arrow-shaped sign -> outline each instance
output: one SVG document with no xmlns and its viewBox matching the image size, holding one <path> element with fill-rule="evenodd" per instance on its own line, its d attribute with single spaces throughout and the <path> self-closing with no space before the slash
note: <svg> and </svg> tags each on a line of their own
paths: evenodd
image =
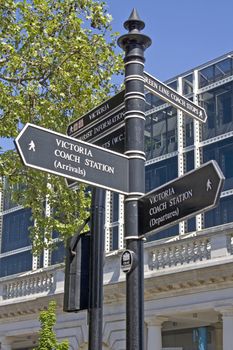
<svg viewBox="0 0 233 350">
<path fill-rule="evenodd" d="M 41 127 L 30 124 L 26 125 L 15 140 L 17 148 L 25 165 L 37 169 L 78 181 L 124 194 L 128 194 L 128 157 L 118 153 L 67 136 Z"/>
<path fill-rule="evenodd" d="M 199 168 L 188 173 L 183 176 L 172 181 L 150 192 L 139 198 L 139 222 L 140 232 L 144 234 L 157 231 L 163 229 L 167 226 L 173 225 L 178 222 L 204 211 L 208 210 L 216 206 L 221 193 L 221 191 L 224 181 L 224 177 L 217 163 L 212 160 Z"/>
<path fill-rule="evenodd" d="M 70 124 L 69 125 L 67 129 L 67 134 L 70 136 L 76 136 L 77 133 L 78 135 L 79 130 L 83 129 L 87 126 L 99 120 L 103 117 L 107 116 L 110 112 L 112 114 L 115 110 L 120 108 L 123 107 L 125 90 L 122 90 L 122 91 L 111 97 L 79 118 Z"/>
<path fill-rule="evenodd" d="M 149 74 L 144 71 L 145 88 L 151 92 L 165 101 L 169 103 L 173 106 L 183 111 L 190 116 L 202 122 L 206 122 L 207 116 L 205 109 L 199 106 L 191 101 L 185 97 L 181 95 L 167 85 L 163 83 Z"/>
</svg>

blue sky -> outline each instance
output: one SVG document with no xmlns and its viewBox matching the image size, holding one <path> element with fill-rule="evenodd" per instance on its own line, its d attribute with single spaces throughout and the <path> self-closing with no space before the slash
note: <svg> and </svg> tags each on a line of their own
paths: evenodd
<svg viewBox="0 0 233 350">
<path fill-rule="evenodd" d="M 123 24 L 128 18 L 133 8 L 136 8 L 141 19 L 145 22 L 146 26 L 143 32 L 152 38 L 152 45 L 145 53 L 146 61 L 145 66 L 145 70 L 160 80 L 164 81 L 197 66 L 233 50 L 232 38 L 233 30 L 232 20 L 233 8 L 233 0 L 143 0 L 106 0 L 108 11 L 113 16 L 112 26 L 114 31 L 118 31 L 122 34 L 126 33 Z M 10 143 L 0 140 L 0 146 L 7 147 Z"/>
<path fill-rule="evenodd" d="M 145 53 L 146 61 L 144 69 L 157 78 L 163 81 L 179 74 L 233 50 L 232 38 L 233 30 L 233 22 L 232 18 L 233 10 L 233 0 L 137 0 L 106 0 L 109 12 L 113 17 L 112 25 L 114 30 L 118 31 L 122 34 L 126 33 L 123 24 L 128 18 L 133 8 L 136 8 L 141 19 L 145 22 L 146 26 L 143 32 L 151 37 L 152 41 L 152 45 Z"/>
</svg>

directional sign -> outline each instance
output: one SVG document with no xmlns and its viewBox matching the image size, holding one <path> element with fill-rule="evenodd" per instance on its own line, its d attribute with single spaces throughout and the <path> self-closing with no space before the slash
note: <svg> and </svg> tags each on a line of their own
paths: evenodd
<svg viewBox="0 0 233 350">
<path fill-rule="evenodd" d="M 67 134 L 69 135 L 76 136 L 77 131 L 84 128 L 88 125 L 105 116 L 114 110 L 120 107 L 120 105 L 124 103 L 124 96 L 125 92 L 124 90 L 105 101 L 101 104 L 94 108 L 84 115 L 75 121 L 68 125 Z"/>
<path fill-rule="evenodd" d="M 172 181 L 154 190 L 139 198 L 139 221 L 140 233 L 144 234 L 157 231 L 163 229 L 167 226 L 172 225 L 184 219 L 210 209 L 217 205 L 220 195 L 224 180 L 224 177 L 218 165 L 215 161 L 210 161 L 199 168 L 188 173 L 183 176 Z"/>
<path fill-rule="evenodd" d="M 117 193 L 128 194 L 128 157 L 86 142 L 81 141 L 32 124 L 27 124 L 19 134 L 15 141 L 19 152 L 25 165 L 37 169 L 95 186 L 107 189 Z"/>
<path fill-rule="evenodd" d="M 152 76 L 145 72 L 144 71 L 145 87 L 145 88 L 154 94 L 175 107 L 183 111 L 190 116 L 202 122 L 206 122 L 207 116 L 204 108 L 201 107 L 191 101 L 183 96 L 179 94 L 174 90 L 165 84 L 156 79 Z"/>
<path fill-rule="evenodd" d="M 112 113 L 106 117 L 101 119 L 101 120 L 96 122 L 89 127 L 82 130 L 80 130 L 74 135 L 79 139 L 85 141 L 95 140 L 96 139 L 110 133 L 111 131 L 117 129 L 115 128 L 119 128 L 119 126 L 124 125 L 124 115 L 125 111 L 124 107 L 121 107 L 121 108 L 113 113 Z"/>
<path fill-rule="evenodd" d="M 194 103 L 190 100 L 181 95 L 171 88 L 149 74 L 144 71 L 145 87 L 146 89 L 154 94 L 172 105 L 176 108 L 180 109 L 192 117 L 202 122 L 206 121 L 207 117 L 205 109 L 201 107 Z M 91 110 L 75 121 L 68 126 L 67 133 L 70 136 L 78 136 L 81 129 L 86 130 L 88 125 L 93 124 L 97 121 L 108 115 L 110 119 L 112 114 L 116 109 L 122 110 L 124 102 L 124 98 L 125 90 L 122 91 L 110 98 Z"/>
<path fill-rule="evenodd" d="M 125 150 L 125 128 L 123 125 L 121 128 L 115 129 L 107 134 L 93 141 L 93 143 L 104 148 L 123 154 Z"/>
<path fill-rule="evenodd" d="M 114 129 L 107 133 L 103 135 L 100 135 L 97 139 L 93 140 L 88 137 L 88 141 L 91 141 L 91 143 L 99 146 L 103 148 L 111 150 L 115 152 L 123 154 L 125 149 L 125 127 L 121 125 L 118 129 Z M 75 186 L 78 183 L 75 181 L 68 180 L 67 183 L 68 186 L 71 187 Z M 86 138 L 87 134 L 83 134 L 80 138 L 78 137 L 81 141 L 83 136 L 86 141 Z"/>
</svg>

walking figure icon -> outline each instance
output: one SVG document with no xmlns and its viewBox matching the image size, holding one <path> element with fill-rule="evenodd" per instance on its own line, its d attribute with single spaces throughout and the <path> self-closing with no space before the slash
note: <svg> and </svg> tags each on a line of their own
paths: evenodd
<svg viewBox="0 0 233 350">
<path fill-rule="evenodd" d="M 31 151 L 35 152 L 35 144 L 33 140 L 31 140 L 31 142 L 29 144 L 29 151 Z"/>
<path fill-rule="evenodd" d="M 212 184 L 210 180 L 211 179 L 208 179 L 206 185 L 206 189 L 207 191 L 212 190 Z"/>
</svg>

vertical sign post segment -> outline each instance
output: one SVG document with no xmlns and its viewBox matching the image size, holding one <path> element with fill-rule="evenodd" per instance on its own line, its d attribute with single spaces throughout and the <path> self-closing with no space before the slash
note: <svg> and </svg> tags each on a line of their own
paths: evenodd
<svg viewBox="0 0 233 350">
<path fill-rule="evenodd" d="M 136 266 L 132 270 L 127 273 L 126 280 L 126 335 L 127 339 L 126 346 L 127 350 L 144 350 L 144 277 L 143 246 L 143 238 L 140 236 L 138 228 L 138 199 L 145 191 L 145 164 L 144 141 L 145 111 L 144 80 L 143 74 L 144 68 L 144 50 L 151 45 L 151 38 L 139 32 L 144 28 L 145 24 L 139 17 L 135 8 L 129 18 L 123 25 L 129 32 L 118 39 L 118 44 L 125 52 L 125 134 L 126 138 L 125 143 L 125 153 L 129 158 L 129 194 L 126 198 L 125 203 L 125 232 L 126 248 L 134 254 L 138 262 Z"/>
<path fill-rule="evenodd" d="M 92 202 L 91 225 L 91 250 L 90 263 L 91 267 L 90 272 L 90 280 L 89 309 L 88 311 L 89 315 L 89 335 L 88 350 L 98 350 L 102 348 L 102 339 L 103 317 L 103 277 L 104 255 L 104 232 L 105 210 L 105 192 L 103 189 L 95 188 L 92 193 Z"/>
</svg>

